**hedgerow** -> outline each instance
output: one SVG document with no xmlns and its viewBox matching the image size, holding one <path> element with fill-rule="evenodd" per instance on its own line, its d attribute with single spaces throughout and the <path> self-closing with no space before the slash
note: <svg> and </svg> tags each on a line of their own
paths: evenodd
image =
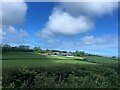
<svg viewBox="0 0 120 90">
<path fill-rule="evenodd" d="M 29 68 L 15 69 L 5 70 L 3 73 L 3 82 L 2 84 L 3 88 L 120 88 L 119 76 L 120 74 L 118 71 L 119 67 L 118 65 L 104 65 L 106 64 L 98 65 L 80 65 L 76 64 L 76 65 L 69 64 L 65 64 L 61 66 L 51 67 L 47 67 L 42 68 L 44 67 Z"/>
</svg>

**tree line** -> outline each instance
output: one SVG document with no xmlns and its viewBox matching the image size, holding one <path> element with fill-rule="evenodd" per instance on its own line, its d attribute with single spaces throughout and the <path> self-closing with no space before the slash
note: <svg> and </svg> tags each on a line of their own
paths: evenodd
<svg viewBox="0 0 120 90">
<path fill-rule="evenodd" d="M 67 53 L 67 51 L 56 50 L 52 50 L 48 49 L 44 50 L 39 47 L 30 48 L 30 46 L 26 45 L 12 46 L 8 44 L 7 44 L 2 45 L 1 43 L 0 48 L 1 50 L 2 48 L 2 53 L 7 52 L 11 52 L 15 51 L 16 52 L 32 52 L 45 53 L 49 53 L 56 52 L 63 53 Z M 95 54 L 90 54 L 83 51 L 79 51 L 77 50 L 73 52 L 69 52 L 72 53 L 73 53 L 74 56 L 79 56 L 77 57 L 82 56 L 100 56 Z"/>
</svg>

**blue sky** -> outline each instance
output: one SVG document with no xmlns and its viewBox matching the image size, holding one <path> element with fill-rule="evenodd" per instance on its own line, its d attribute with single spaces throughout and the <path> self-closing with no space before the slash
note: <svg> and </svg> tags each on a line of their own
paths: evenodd
<svg viewBox="0 0 120 90">
<path fill-rule="evenodd" d="M 117 3 L 113 3 L 113 2 L 109 3 L 101 2 L 102 3 L 94 2 L 84 3 L 80 2 L 74 3 L 56 2 L 26 2 L 28 3 L 22 2 L 18 2 L 20 3 L 13 3 L 9 5 L 8 4 L 10 3 L 4 3 L 3 6 L 3 14 L 4 12 L 2 19 L 3 21 L 2 26 L 3 24 L 2 33 L 2 42 L 3 44 L 7 43 L 11 45 L 22 45 L 20 44 L 30 45 L 31 47 L 38 46 L 39 46 L 44 49 L 55 49 L 71 51 L 80 50 L 90 53 L 105 55 L 116 55 L 117 57 L 118 51 L 118 14 L 117 9 L 118 11 Z"/>
</svg>

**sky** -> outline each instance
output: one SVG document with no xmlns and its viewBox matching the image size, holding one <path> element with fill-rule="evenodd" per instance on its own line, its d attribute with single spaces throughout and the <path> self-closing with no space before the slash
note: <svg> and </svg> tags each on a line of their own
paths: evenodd
<svg viewBox="0 0 120 90">
<path fill-rule="evenodd" d="M 9 44 L 15 46 L 24 45 L 28 45 L 32 47 L 33 47 L 37 46 L 42 48 L 43 49 L 53 49 L 71 51 L 77 51 L 75 50 L 84 51 L 90 53 L 111 56 L 117 56 L 118 54 L 118 3 L 116 2 L 24 2 L 23 0 L 19 0 L 22 2 L 6 2 L 2 3 L 2 10 L 0 10 L 0 19 L 2 19 L 2 23 L 0 25 L 0 39 L 2 40 L 0 43 L 5 44 Z"/>
</svg>

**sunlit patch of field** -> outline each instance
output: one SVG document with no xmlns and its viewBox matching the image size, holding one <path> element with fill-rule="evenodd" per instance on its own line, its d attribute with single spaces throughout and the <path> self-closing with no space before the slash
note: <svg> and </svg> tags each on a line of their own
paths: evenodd
<svg viewBox="0 0 120 90">
<path fill-rule="evenodd" d="M 63 64 L 80 64 L 78 65 L 83 64 L 91 64 L 106 63 L 117 63 L 117 60 L 114 60 L 110 58 L 102 57 L 91 56 L 81 57 L 74 57 L 58 56 L 52 56 L 44 55 L 32 52 L 6 52 L 8 53 L 3 53 L 2 63 L 3 68 L 18 67 L 18 68 L 23 67 L 35 67 L 40 66 L 38 67 L 42 66 L 46 67 L 53 66 L 59 66 Z"/>
</svg>

